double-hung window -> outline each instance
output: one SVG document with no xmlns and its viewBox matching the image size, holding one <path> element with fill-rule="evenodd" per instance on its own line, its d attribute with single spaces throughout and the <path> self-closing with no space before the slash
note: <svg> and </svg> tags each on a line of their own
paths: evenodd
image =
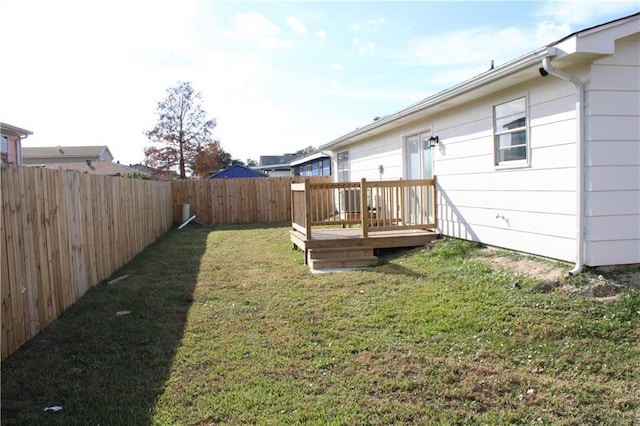
<svg viewBox="0 0 640 426">
<path fill-rule="evenodd" d="M 526 98 L 522 97 L 494 106 L 494 129 L 495 151 L 495 164 L 499 166 L 507 166 L 512 165 L 516 166 L 528 164 L 528 156 L 527 117 Z"/>
<path fill-rule="evenodd" d="M 0 163 L 6 162 L 8 158 L 9 146 L 9 141 L 7 136 L 5 135 L 0 135 Z"/>
<path fill-rule="evenodd" d="M 342 151 L 337 154 L 337 166 L 338 182 L 349 182 L 350 180 L 349 151 Z"/>
</svg>

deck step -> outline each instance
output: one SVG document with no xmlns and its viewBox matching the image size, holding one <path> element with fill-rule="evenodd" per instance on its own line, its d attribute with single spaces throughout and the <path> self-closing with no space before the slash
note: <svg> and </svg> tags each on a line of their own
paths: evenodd
<svg viewBox="0 0 640 426">
<path fill-rule="evenodd" d="M 368 257 L 373 257 L 373 248 L 361 247 L 334 247 L 332 248 L 317 248 L 309 249 L 309 260 L 332 259 L 344 259 Z"/>
<path fill-rule="evenodd" d="M 378 258 L 375 256 L 363 256 L 361 257 L 318 259 L 311 258 L 309 261 L 309 265 L 310 269 L 315 270 L 337 269 L 346 268 L 353 268 L 369 266 L 373 266 L 378 264 Z"/>
</svg>

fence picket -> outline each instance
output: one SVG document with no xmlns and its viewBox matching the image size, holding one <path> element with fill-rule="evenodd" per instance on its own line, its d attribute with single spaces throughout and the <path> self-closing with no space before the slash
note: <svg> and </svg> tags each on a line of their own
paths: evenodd
<svg viewBox="0 0 640 426">
<path fill-rule="evenodd" d="M 169 229 L 174 220 L 171 184 L 167 182 L 144 182 L 140 180 L 87 175 L 74 172 L 8 165 L 1 165 L 0 170 L 0 187 L 2 214 L 0 218 L 0 242 L 1 316 L 0 351 L 3 360 L 55 319 L 90 288 L 108 276 Z"/>
<path fill-rule="evenodd" d="M 193 180 L 173 181 L 172 186 L 175 221 L 181 221 L 182 204 L 191 204 L 191 213 L 204 223 L 214 224 L 282 222 L 291 220 L 291 183 L 307 180 L 314 183 L 329 182 L 331 178 L 326 177 L 288 177 Z"/>
</svg>

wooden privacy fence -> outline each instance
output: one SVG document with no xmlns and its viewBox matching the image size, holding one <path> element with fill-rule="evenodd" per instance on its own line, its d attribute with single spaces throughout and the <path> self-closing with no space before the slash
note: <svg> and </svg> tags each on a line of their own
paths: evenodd
<svg viewBox="0 0 640 426">
<path fill-rule="evenodd" d="M 291 221 L 291 184 L 298 182 L 328 183 L 332 178 L 325 176 L 319 177 L 285 177 L 185 180 L 172 182 L 174 206 L 174 216 L 177 222 L 181 219 L 182 204 L 190 204 L 191 215 L 196 215 L 200 221 L 211 224 L 257 223 Z"/>
<path fill-rule="evenodd" d="M 0 269 L 2 300 L 1 311 L 1 354 L 4 359 L 55 319 L 91 287 L 110 275 L 170 228 L 173 222 L 171 183 L 82 174 L 75 172 L 3 165 L 0 168 L 0 184 L 2 204 L 2 216 L 0 220 Z"/>
</svg>

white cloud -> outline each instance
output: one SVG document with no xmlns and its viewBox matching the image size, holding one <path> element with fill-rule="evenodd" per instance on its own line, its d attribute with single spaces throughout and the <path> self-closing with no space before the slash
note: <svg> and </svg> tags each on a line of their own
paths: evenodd
<svg viewBox="0 0 640 426">
<path fill-rule="evenodd" d="M 536 39 L 540 41 L 541 45 L 550 43 L 558 40 L 571 33 L 571 28 L 569 24 L 558 24 L 554 22 L 549 21 L 545 21 L 537 24 L 535 33 L 536 35 Z"/>
<path fill-rule="evenodd" d="M 372 53 L 375 49 L 375 44 L 372 42 L 367 42 L 359 47 L 358 52 L 362 54 L 368 54 Z"/>
<path fill-rule="evenodd" d="M 286 23 L 291 27 L 294 32 L 294 33 L 301 34 L 307 34 L 308 31 L 306 26 L 299 20 L 292 16 L 290 16 L 286 18 Z"/>
<path fill-rule="evenodd" d="M 603 15 L 614 16 L 620 17 L 626 14 L 634 13 L 638 11 L 638 1 L 609 1 L 591 0 L 571 1 L 563 1 L 555 0 L 545 2 L 542 6 L 537 15 L 551 21 L 555 22 L 561 26 L 579 26 L 588 25 L 595 20 L 601 20 Z"/>
<path fill-rule="evenodd" d="M 247 40 L 257 42 L 261 47 L 271 49 L 269 48 L 288 46 L 290 42 L 280 39 L 281 30 L 263 15 L 256 12 L 251 12 L 244 14 L 239 14 L 235 16 L 235 28 L 231 30 L 222 30 L 222 33 L 228 38 L 232 40 Z"/>
<path fill-rule="evenodd" d="M 321 39 L 324 40 L 328 39 L 327 38 L 327 35 L 325 31 L 324 30 L 320 30 L 316 32 L 316 36 Z"/>
<path fill-rule="evenodd" d="M 359 31 L 371 33 L 378 33 L 384 27 L 389 26 L 389 23 L 383 18 L 377 18 L 375 19 L 368 19 L 363 22 L 353 22 L 350 27 L 352 31 Z"/>
<path fill-rule="evenodd" d="M 383 18 L 379 18 L 377 19 L 368 19 L 366 22 L 367 28 L 369 31 L 376 32 L 380 31 L 381 28 L 389 25 L 385 19 Z"/>
<path fill-rule="evenodd" d="M 567 35 L 566 28 L 543 22 L 535 31 L 531 31 L 526 28 L 507 27 L 502 29 L 480 28 L 474 28 L 417 39 L 409 40 L 405 50 L 396 56 L 401 62 L 416 65 L 437 65 L 448 66 L 471 65 L 486 62 L 488 67 L 492 59 L 498 65 L 527 53 Z"/>
<path fill-rule="evenodd" d="M 410 103 L 415 102 L 421 99 L 421 94 L 411 91 L 403 90 L 358 88 L 346 86 L 334 80 L 329 82 L 326 87 L 321 89 L 322 92 L 336 98 L 346 98 L 360 100 L 382 102 L 393 102 Z"/>
<path fill-rule="evenodd" d="M 352 40 L 353 45 L 357 47 L 358 47 L 358 52 L 361 54 L 368 54 L 372 53 L 376 46 L 373 42 L 369 42 L 363 43 L 357 38 L 354 37 Z"/>
<path fill-rule="evenodd" d="M 335 63 L 330 65 L 331 69 L 338 71 L 343 69 L 343 66 L 340 64 Z"/>
</svg>

